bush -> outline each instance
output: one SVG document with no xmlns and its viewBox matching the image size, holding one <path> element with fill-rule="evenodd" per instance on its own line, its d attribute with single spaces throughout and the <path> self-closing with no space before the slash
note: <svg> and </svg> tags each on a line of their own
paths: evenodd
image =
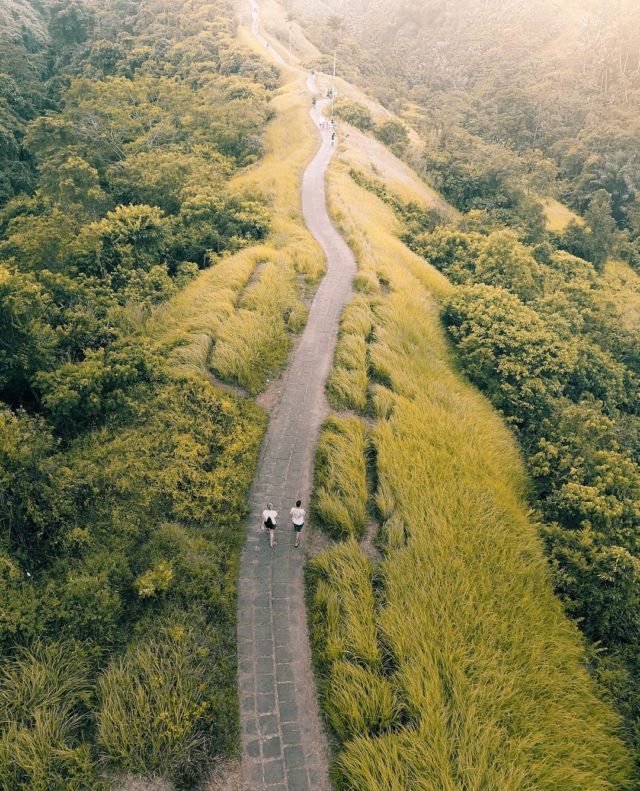
<svg viewBox="0 0 640 791">
<path fill-rule="evenodd" d="M 82 741 L 82 733 L 88 724 L 87 711 L 92 692 L 89 680 L 89 665 L 79 644 L 68 641 L 49 644 L 36 642 L 30 650 L 21 650 L 13 661 L 5 663 L 0 678 L 0 720 L 4 727 L 0 742 L 0 787 L 7 790 L 56 791 L 83 791 L 88 788 L 101 788 L 102 784 L 96 775 L 95 762 L 90 746 Z"/>
<path fill-rule="evenodd" d="M 403 148 L 409 143 L 409 135 L 406 127 L 402 123 L 395 121 L 387 121 L 375 125 L 374 131 L 376 136 L 387 146 Z"/>
<path fill-rule="evenodd" d="M 334 105 L 334 112 L 339 118 L 363 131 L 368 131 L 372 129 L 374 125 L 373 117 L 370 110 L 365 106 L 356 102 L 343 99 L 338 99 Z"/>
<path fill-rule="evenodd" d="M 216 699 L 212 691 L 215 679 L 206 644 L 194 631 L 174 629 L 173 634 L 147 640 L 129 648 L 124 656 L 113 661 L 99 680 L 100 707 L 97 724 L 98 744 L 107 761 L 118 769 L 144 775 L 156 773 L 183 782 L 193 782 L 203 775 L 212 758 L 211 751 L 216 725 Z"/>
</svg>

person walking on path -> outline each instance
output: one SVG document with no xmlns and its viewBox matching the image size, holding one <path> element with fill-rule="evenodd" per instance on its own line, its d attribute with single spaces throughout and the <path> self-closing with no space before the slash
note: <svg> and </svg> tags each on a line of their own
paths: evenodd
<svg viewBox="0 0 640 791">
<path fill-rule="evenodd" d="M 276 544 L 275 535 L 275 531 L 277 528 L 277 520 L 278 514 L 274 509 L 272 503 L 268 503 L 267 508 L 263 511 L 261 523 L 261 530 L 269 530 L 269 539 L 270 547 L 273 548 Z"/>
<path fill-rule="evenodd" d="M 300 545 L 300 539 L 302 531 L 304 527 L 304 523 L 306 512 L 301 506 L 302 506 L 301 500 L 297 500 L 294 508 L 291 508 L 290 515 L 292 527 L 295 531 L 296 535 L 295 547 L 298 548 Z"/>
</svg>

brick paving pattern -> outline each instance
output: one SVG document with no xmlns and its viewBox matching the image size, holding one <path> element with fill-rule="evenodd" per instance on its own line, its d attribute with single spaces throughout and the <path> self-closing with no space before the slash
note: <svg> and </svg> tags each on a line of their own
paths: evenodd
<svg viewBox="0 0 640 791">
<path fill-rule="evenodd" d="M 282 397 L 271 418 L 251 494 L 251 519 L 241 561 L 238 615 L 238 674 L 243 748 L 242 771 L 245 787 L 254 791 L 305 791 L 330 789 L 327 745 L 318 710 L 304 605 L 303 550 L 294 548 L 294 535 L 288 528 L 288 512 L 299 497 L 308 510 L 316 443 L 322 422 L 327 413 L 324 386 L 332 365 L 340 315 L 351 294 L 351 283 L 357 267 L 352 253 L 331 223 L 326 209 L 325 173 L 333 152 L 329 131 L 321 131 L 322 147 L 308 168 L 303 179 L 303 209 L 305 221 L 327 256 L 327 273 L 316 294 L 304 334 L 285 375 Z M 270 549 L 267 531 L 259 531 L 260 518 L 267 502 L 272 502 L 280 517 L 276 548 Z M 313 117 L 318 124 L 321 102 Z"/>
</svg>

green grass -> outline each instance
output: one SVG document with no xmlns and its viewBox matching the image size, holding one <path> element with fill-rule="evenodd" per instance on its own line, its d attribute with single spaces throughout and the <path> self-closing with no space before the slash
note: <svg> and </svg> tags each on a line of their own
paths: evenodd
<svg viewBox="0 0 640 791">
<path fill-rule="evenodd" d="M 300 332 L 306 323 L 307 311 L 300 298 L 296 284 L 296 274 L 288 259 L 281 256 L 274 261 L 268 261 L 255 282 L 251 284 L 242 296 L 239 309 L 230 316 L 218 332 L 216 342 L 211 357 L 211 366 L 216 374 L 225 380 L 237 383 L 247 390 L 251 395 L 255 395 L 263 389 L 269 376 L 286 364 L 290 347 L 289 332 Z"/>
<path fill-rule="evenodd" d="M 62 788 L 74 791 L 103 787 L 96 775 L 91 747 L 82 737 L 87 724 L 87 707 L 91 699 L 90 668 L 82 649 L 72 641 L 61 643 L 34 643 L 30 650 L 21 649 L 13 662 L 5 663 L 0 676 L 0 787 L 5 791 L 21 788 L 43 791 Z"/>
<path fill-rule="evenodd" d="M 554 595 L 537 527 L 529 519 L 525 498 L 528 482 L 517 446 L 506 426 L 483 398 L 459 376 L 439 320 L 439 308 L 432 294 L 446 294 L 448 287 L 393 238 L 395 222 L 378 200 L 359 191 L 338 166 L 331 176 L 334 210 L 358 254 L 361 269 L 389 283 L 389 293 L 376 303 L 374 332 L 363 327 L 373 388 L 371 399 L 377 422 L 371 436 L 376 453 L 378 487 L 374 500 L 383 522 L 379 541 L 385 555 L 375 569 L 353 538 L 328 550 L 310 564 L 311 626 L 325 713 L 339 744 L 333 769 L 336 787 L 350 791 L 424 789 L 499 789 L 503 791 L 600 791 L 630 787 L 630 759 L 619 738 L 619 721 L 590 676 L 581 637 Z M 360 474 L 359 455 L 343 453 L 340 434 L 324 434 L 317 474 L 320 484 L 333 451 L 341 461 L 331 467 L 331 491 L 338 500 Z"/>
<path fill-rule="evenodd" d="M 211 688 L 216 669 L 207 662 L 209 651 L 204 641 L 193 632 L 182 629 L 162 638 L 152 638 L 136 646 L 130 647 L 126 654 L 112 663 L 99 680 L 100 707 L 97 726 L 98 743 L 105 756 L 118 768 L 141 775 L 157 774 L 192 784 L 203 774 L 210 762 L 210 742 L 217 723 L 210 720 L 211 696 L 217 694 Z"/>
<path fill-rule="evenodd" d="M 331 670 L 337 661 L 344 660 L 363 666 L 373 671 L 379 671 L 382 666 L 382 654 L 377 638 L 377 629 L 375 617 L 375 602 L 372 585 L 373 566 L 360 550 L 355 539 L 350 539 L 317 556 L 310 565 L 313 593 L 312 624 L 312 639 L 320 666 L 325 670 Z"/>
</svg>

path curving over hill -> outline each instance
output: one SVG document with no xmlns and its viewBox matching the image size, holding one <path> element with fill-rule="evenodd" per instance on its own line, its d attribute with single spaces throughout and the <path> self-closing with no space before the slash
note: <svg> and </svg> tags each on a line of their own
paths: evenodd
<svg viewBox="0 0 640 791">
<path fill-rule="evenodd" d="M 327 259 L 327 272 L 311 306 L 307 326 L 285 374 L 281 401 L 273 411 L 251 495 L 251 514 L 247 538 L 241 560 L 238 613 L 239 690 L 242 732 L 242 775 L 246 788 L 297 791 L 330 789 L 327 745 L 318 710 L 304 604 L 303 549 L 294 549 L 294 537 L 286 527 L 288 511 L 299 497 L 308 509 L 316 445 L 322 421 L 328 412 L 324 388 L 331 368 L 341 313 L 351 294 L 351 284 L 356 271 L 354 256 L 331 222 L 326 207 L 325 174 L 333 153 L 330 131 L 321 130 L 319 151 L 305 172 L 302 187 L 303 213 L 307 226 L 323 248 Z M 281 516 L 277 548 L 270 550 L 266 533 L 257 529 L 267 501 L 272 502 Z M 254 13 L 252 29 L 258 41 L 265 43 L 259 33 L 259 15 Z M 321 101 L 312 115 L 318 128 L 322 109 Z M 309 76 L 309 89 L 315 91 L 315 81 Z"/>
</svg>

